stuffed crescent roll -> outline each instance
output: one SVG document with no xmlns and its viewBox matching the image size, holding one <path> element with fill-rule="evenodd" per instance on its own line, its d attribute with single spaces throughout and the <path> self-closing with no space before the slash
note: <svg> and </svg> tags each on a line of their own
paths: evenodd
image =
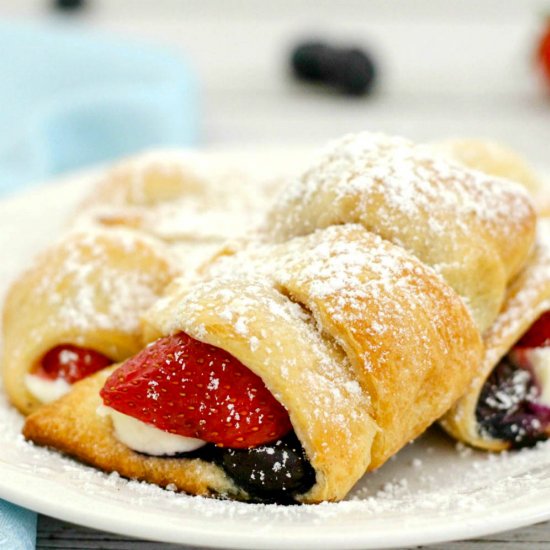
<svg viewBox="0 0 550 550">
<path fill-rule="evenodd" d="M 481 370 L 468 391 L 449 412 L 442 421 L 444 428 L 451 434 L 462 441 L 480 448 L 495 451 L 532 445 L 542 439 L 548 439 L 550 433 L 550 221 L 541 221 L 540 226 L 540 238 L 531 261 L 510 286 L 504 306 L 496 321 L 484 335 L 486 350 Z"/>
<path fill-rule="evenodd" d="M 23 434 L 33 442 L 57 448 L 102 469 L 196 494 L 220 495 L 247 500 L 312 503 L 343 498 L 365 471 L 376 468 L 438 418 L 463 394 L 478 367 L 483 347 L 478 331 L 462 300 L 439 275 L 408 252 L 372 234 L 357 224 L 327 228 L 282 244 L 266 247 L 249 266 L 249 275 L 214 278 L 186 289 L 177 285 L 145 315 L 146 348 L 113 371 L 103 372 L 76 384 L 72 392 L 28 417 Z M 269 270 L 258 264 L 269 261 Z"/>
<path fill-rule="evenodd" d="M 169 244 L 173 256 L 189 275 L 213 254 L 227 239 L 237 237 L 261 221 L 276 191 L 280 190 L 286 174 L 295 174 L 303 161 L 304 151 L 284 156 L 284 168 L 280 168 L 267 154 L 231 153 L 177 150 L 161 150 L 149 152 L 124 160 L 103 174 L 84 201 L 73 220 L 77 228 L 85 229 L 98 226 L 106 228 L 124 227 L 144 232 Z M 265 169 L 266 162 L 278 166 L 277 178 Z"/>
<path fill-rule="evenodd" d="M 360 223 L 367 229 L 410 251 L 422 261 L 436 269 L 469 306 L 480 331 L 487 329 L 495 319 L 503 303 L 507 285 L 525 264 L 534 242 L 536 217 L 527 193 L 519 185 L 470 169 L 441 157 L 434 156 L 433 147 L 417 145 L 403 139 L 364 133 L 345 137 L 331 144 L 304 174 L 282 192 L 268 219 L 262 236 L 266 242 L 281 242 L 295 236 L 308 234 L 316 229 L 342 223 Z"/>
<path fill-rule="evenodd" d="M 44 402 L 52 401 L 67 391 L 72 383 L 135 353 L 142 347 L 138 315 L 152 305 L 176 274 L 162 243 L 148 237 L 126 230 L 99 230 L 73 233 L 63 239 L 39 256 L 31 267 L 9 288 L 4 307 L 2 372 L 6 391 L 13 404 L 26 415 Z"/>
</svg>

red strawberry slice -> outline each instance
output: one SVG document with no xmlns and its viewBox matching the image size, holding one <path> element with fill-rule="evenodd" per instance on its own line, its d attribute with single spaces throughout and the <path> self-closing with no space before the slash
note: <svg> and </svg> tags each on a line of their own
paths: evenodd
<svg viewBox="0 0 550 550">
<path fill-rule="evenodd" d="M 515 347 L 524 348 L 537 348 L 550 346 L 550 310 L 541 315 L 538 319 L 522 337 L 518 342 Z"/>
<path fill-rule="evenodd" d="M 221 446 L 235 448 L 255 447 L 278 439 L 290 431 L 291 425 L 286 409 L 274 398 L 261 379 L 236 359 L 224 350 L 196 340 L 184 333 L 174 335 L 160 339 L 123 364 L 107 380 L 101 392 L 104 404 L 116 410 L 170 433 L 196 438 Z"/>
<path fill-rule="evenodd" d="M 37 368 L 32 374 L 51 380 L 62 378 L 70 384 L 72 384 L 108 366 L 114 362 L 111 359 L 96 351 L 69 344 L 63 344 L 52 349 L 45 354 Z"/>
<path fill-rule="evenodd" d="M 548 19 L 544 32 L 540 40 L 537 54 L 544 75 L 548 80 L 550 84 L 550 19 Z"/>
</svg>

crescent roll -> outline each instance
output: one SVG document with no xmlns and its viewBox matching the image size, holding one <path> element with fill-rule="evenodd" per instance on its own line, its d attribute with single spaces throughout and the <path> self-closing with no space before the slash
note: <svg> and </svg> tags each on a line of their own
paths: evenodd
<svg viewBox="0 0 550 550">
<path fill-rule="evenodd" d="M 68 383 L 78 375 L 75 371 L 94 371 L 94 364 L 102 368 L 136 353 L 142 345 L 138 315 L 151 306 L 167 285 L 177 274 L 162 243 L 143 235 L 123 229 L 98 230 L 70 234 L 39 256 L 30 268 L 12 285 L 7 294 L 3 313 L 3 352 L 2 371 L 5 389 L 11 401 L 22 413 L 27 414 L 36 409 L 43 401 L 47 401 L 68 390 Z M 56 362 L 64 374 L 57 376 L 48 371 Z"/>
<path fill-rule="evenodd" d="M 242 231 L 247 224 L 258 222 L 271 199 L 283 180 L 284 169 L 279 177 L 266 177 L 265 171 L 256 166 L 260 161 L 253 162 L 250 156 L 239 157 L 225 156 L 220 153 L 169 150 L 165 151 L 154 151 L 123 161 L 104 175 L 83 203 L 77 222 L 96 224 L 110 227 L 121 226 L 138 229 L 170 243 L 218 244 Z"/>
<path fill-rule="evenodd" d="M 468 168 L 435 155 L 431 146 L 416 145 L 404 139 L 368 133 L 347 136 L 331 144 L 303 175 L 285 189 L 271 212 L 263 232 L 263 241 L 282 242 L 294 236 L 305 235 L 319 228 L 345 223 L 360 223 L 367 229 L 410 251 L 423 262 L 437 270 L 468 305 L 480 330 L 484 331 L 493 323 L 503 303 L 507 285 L 524 265 L 532 249 L 535 232 L 535 212 L 527 194 L 520 186 Z"/>
<path fill-rule="evenodd" d="M 531 445 L 550 436 L 550 221 L 542 221 L 540 225 L 539 238 L 534 254 L 529 263 L 510 286 L 505 303 L 497 319 L 484 336 L 485 352 L 481 369 L 466 393 L 443 418 L 442 425 L 452 435 L 462 441 L 479 448 L 495 451 Z"/>
<path fill-rule="evenodd" d="M 276 191 L 281 187 L 286 171 L 294 173 L 299 160 L 292 155 L 276 178 L 266 173 L 264 155 L 235 154 L 178 150 L 160 150 L 146 153 L 124 160 L 103 175 L 86 198 L 73 221 L 77 228 L 84 229 L 91 227 L 124 227 L 140 231 L 162 240 L 169 245 L 175 258 L 189 275 L 214 253 L 227 239 L 236 237 L 246 231 L 247 226 L 256 226 L 261 220 Z"/>
<path fill-rule="evenodd" d="M 549 189 L 550 183 L 534 170 L 519 154 L 507 147 L 494 142 L 476 139 L 454 139 L 435 144 L 436 152 L 464 165 L 491 175 L 508 179 L 521 184 L 528 190 L 533 198 L 538 214 L 542 216 L 550 216 L 550 196 Z"/>
<path fill-rule="evenodd" d="M 144 315 L 144 334 L 151 345 L 113 372 L 102 373 L 76 384 L 71 393 L 29 416 L 23 432 L 27 439 L 59 449 L 100 468 L 195 494 L 219 494 L 239 499 L 284 502 L 285 498 L 306 503 L 342 499 L 365 472 L 378 467 L 441 416 L 466 389 L 478 367 L 482 352 L 481 339 L 470 314 L 460 297 L 430 268 L 408 252 L 366 231 L 361 225 L 334 226 L 276 245 L 267 245 L 248 258 L 248 277 L 239 273 L 196 283 L 191 289 L 176 285 Z M 104 396 L 121 382 L 128 381 L 127 392 L 143 382 L 142 378 L 125 378 L 144 356 L 159 362 L 159 370 L 151 370 L 145 393 L 129 406 L 137 407 L 132 422 L 141 414 L 149 415 L 147 429 L 180 439 L 192 439 L 159 429 L 167 406 L 175 416 L 200 418 L 202 408 L 188 407 L 189 392 L 205 392 L 203 384 L 191 383 L 183 393 L 178 385 L 192 373 L 194 363 L 204 362 L 203 372 L 216 368 L 203 357 L 190 358 L 187 351 L 173 351 L 163 356 L 162 346 L 175 337 L 226 355 L 226 362 L 234 361 L 258 378 L 290 421 L 289 433 L 277 441 L 237 450 L 217 443 L 214 435 L 196 450 L 153 457 L 153 450 L 136 452 L 132 438 L 111 413 L 98 415 L 95 410 L 116 405 Z M 163 365 L 178 360 L 184 374 L 167 376 Z M 212 392 L 233 390 L 213 377 L 206 388 Z M 257 464 L 261 453 L 264 461 L 275 455 L 285 457 L 264 470 Z M 284 480 L 299 475 L 303 476 L 288 490 Z M 147 444 L 159 441 L 148 432 Z M 204 416 L 198 426 L 214 421 Z"/>
<path fill-rule="evenodd" d="M 452 139 L 435 144 L 437 151 L 467 167 L 495 176 L 508 179 L 523 185 L 533 194 L 537 194 L 543 185 L 539 176 L 533 168 L 517 153 L 510 148 L 496 142 L 479 139 Z"/>
</svg>

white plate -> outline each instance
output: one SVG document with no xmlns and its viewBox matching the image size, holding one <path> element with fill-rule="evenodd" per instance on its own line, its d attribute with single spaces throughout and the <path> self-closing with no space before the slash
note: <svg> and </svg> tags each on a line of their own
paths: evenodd
<svg viewBox="0 0 550 550">
<path fill-rule="evenodd" d="M 108 476 L 50 451 L 25 443 L 19 434 L 23 419 L 7 405 L 0 391 L 0 497 L 49 515 L 82 525 L 136 537 L 201 546 L 241 548 L 386 548 L 467 538 L 515 528 L 550 518 L 550 441 L 534 449 L 497 456 L 480 453 L 457 446 L 436 429 L 405 449 L 377 472 L 364 476 L 345 503 L 285 507 L 226 502 L 171 493 L 146 484 L 127 481 L 113 475 Z M 3 290 L 32 254 L 58 234 L 65 218 L 88 186 L 89 177 L 80 176 L 0 202 L 0 282 Z"/>
</svg>

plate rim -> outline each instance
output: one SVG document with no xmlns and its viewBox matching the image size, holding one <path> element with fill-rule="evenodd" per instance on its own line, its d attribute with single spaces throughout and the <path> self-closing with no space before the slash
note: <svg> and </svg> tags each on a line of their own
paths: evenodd
<svg viewBox="0 0 550 550">
<path fill-rule="evenodd" d="M 206 531 L 199 527 L 188 526 L 175 530 L 168 525 L 158 527 L 144 522 L 140 518 L 151 516 L 150 512 L 142 511 L 123 520 L 113 518 L 104 507 L 99 513 L 92 507 L 83 510 L 71 508 L 70 499 L 56 500 L 56 508 L 51 508 L 52 500 L 40 493 L 36 494 L 17 487 L 18 476 L 25 478 L 26 474 L 19 472 L 13 477 L 13 484 L 0 480 L 0 497 L 4 499 L 42 514 L 87 527 L 126 536 L 152 541 L 190 545 L 196 545 L 207 548 L 236 548 L 245 550 L 287 550 L 289 542 L 305 550 L 348 550 L 394 548 L 472 539 L 524 527 L 550 519 L 550 503 L 544 501 L 544 493 L 538 494 L 540 502 L 523 509 L 520 517 L 514 509 L 494 515 L 483 516 L 449 526 L 447 522 L 436 523 L 430 528 L 423 527 L 394 533 L 388 538 L 388 533 L 381 533 L 373 537 L 368 534 L 368 523 L 360 523 L 351 533 L 349 528 L 344 536 L 335 530 L 329 533 L 323 532 L 321 540 L 305 530 L 312 526 L 303 526 L 303 530 L 267 534 L 261 526 L 248 524 L 249 532 Z M 86 494 L 81 497 L 93 504 L 95 498 Z M 78 490 L 73 485 L 68 492 L 66 486 L 62 486 L 64 494 Z M 546 491 L 546 498 L 550 497 L 550 491 Z M 182 520 L 186 517 L 182 511 Z M 58 482 L 50 481 L 55 486 Z M 229 507 L 233 502 L 227 501 Z M 41 484 L 45 481 L 38 478 Z M 118 505 L 110 505 L 116 509 Z"/>
</svg>

